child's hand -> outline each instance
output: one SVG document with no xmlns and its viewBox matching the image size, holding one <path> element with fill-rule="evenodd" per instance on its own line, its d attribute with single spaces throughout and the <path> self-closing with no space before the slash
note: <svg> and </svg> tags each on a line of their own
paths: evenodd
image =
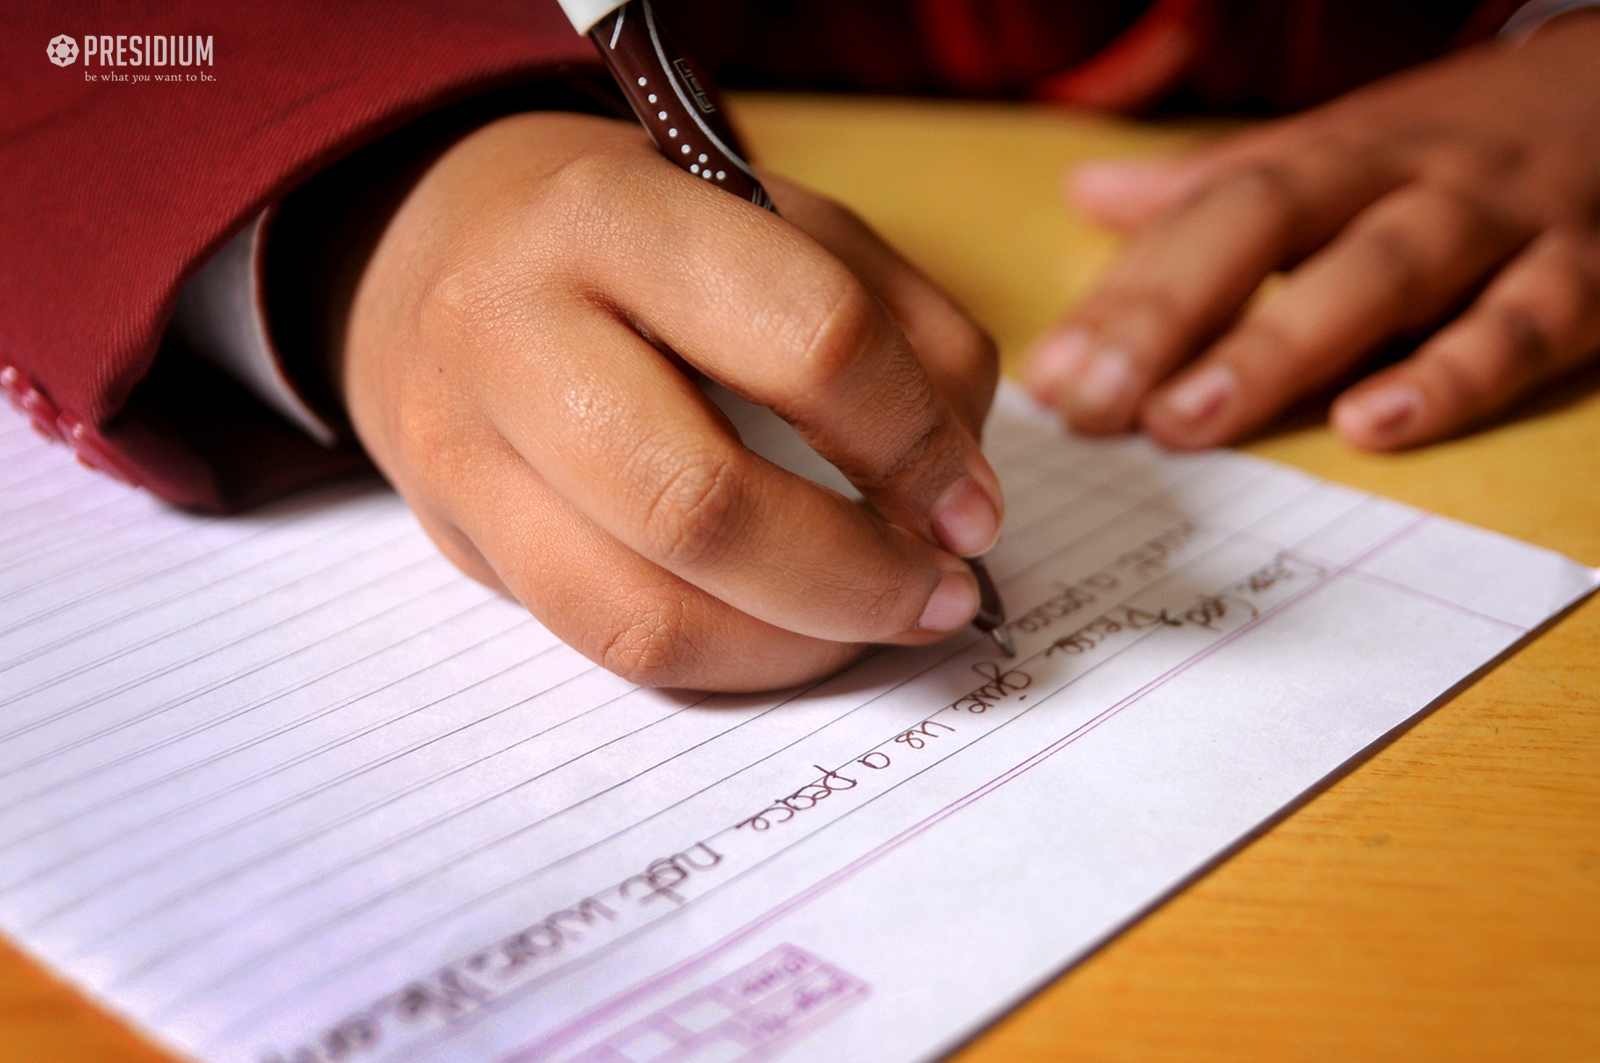
<svg viewBox="0 0 1600 1063">
<path fill-rule="evenodd" d="M 977 588 L 961 559 L 991 546 L 1002 518 L 999 483 L 974 441 L 997 378 L 993 345 L 964 314 L 848 213 L 794 186 L 763 177 L 784 216 L 776 218 L 664 162 L 636 126 L 550 112 L 503 119 L 476 132 L 446 152 L 406 196 L 366 264 L 350 308 L 338 375 L 359 438 L 444 552 L 469 575 L 511 592 L 555 632 L 607 668 L 646 684 L 728 689 L 777 688 L 838 668 L 871 642 L 925 644 L 964 626 L 978 607 Z M 778 413 L 849 476 L 883 517 L 750 454 L 689 377 L 696 370 Z"/>
<path fill-rule="evenodd" d="M 1190 448 L 1224 443 L 1263 424 L 1298 397 L 1340 378 L 1393 338 L 1432 333 L 1408 359 L 1372 374 L 1339 396 L 1330 416 L 1337 431 L 1354 445 L 1385 450 L 1436 440 L 1492 413 L 1531 387 L 1600 354 L 1600 17 L 1589 12 L 1558 19 L 1521 47 L 1486 46 L 1375 85 L 1305 115 L 1247 133 L 1183 161 L 1095 163 L 1076 171 L 1071 191 L 1089 215 L 1133 233 L 1129 246 L 1096 291 L 1032 352 L 1025 375 L 1031 389 L 1083 432 L 1113 432 L 1139 424 L 1168 446 Z M 1283 286 L 1259 304 L 1243 309 L 1262 278 L 1278 268 L 1290 270 Z"/>
</svg>

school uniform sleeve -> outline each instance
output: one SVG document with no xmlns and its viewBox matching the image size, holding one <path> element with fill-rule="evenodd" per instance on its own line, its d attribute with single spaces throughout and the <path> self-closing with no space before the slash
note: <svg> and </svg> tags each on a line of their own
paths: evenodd
<svg viewBox="0 0 1600 1063">
<path fill-rule="evenodd" d="M 0 18 L 0 48 L 7 74 L 0 82 L 0 249 L 0 385 L 44 433 L 71 446 L 80 460 L 183 506 L 214 510 L 238 509 L 301 484 L 361 466 L 363 457 L 347 436 L 327 447 L 259 401 L 226 373 L 183 349 L 167 330 L 184 283 L 283 196 L 334 162 L 440 108 L 511 85 L 586 76 L 598 69 L 590 44 L 574 34 L 553 0 L 460 0 L 404 4 L 378 0 L 285 0 L 239 5 L 178 1 L 120 8 L 86 3 L 12 5 Z"/>
</svg>

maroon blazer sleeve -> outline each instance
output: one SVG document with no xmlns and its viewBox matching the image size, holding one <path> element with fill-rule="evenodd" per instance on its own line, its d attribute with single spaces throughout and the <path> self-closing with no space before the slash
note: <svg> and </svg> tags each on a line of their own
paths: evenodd
<svg viewBox="0 0 1600 1063">
<path fill-rule="evenodd" d="M 219 374 L 157 355 L 177 291 L 188 277 L 258 212 L 330 162 L 438 107 L 509 84 L 562 78 L 595 65 L 592 47 L 574 33 L 553 0 L 340 0 L 273 0 L 245 5 L 175 0 L 144 4 L 32 3 L 0 13 L 0 250 L 0 384 L 44 432 L 72 445 L 80 459 L 184 506 L 230 510 L 361 462 L 354 447 L 324 451 Z M 86 64 L 84 38 L 158 35 L 210 38 L 211 62 L 183 67 Z M 63 66 L 46 53 L 60 34 L 73 38 L 77 56 Z M 105 75 L 175 74 L 183 81 L 106 81 Z"/>
</svg>

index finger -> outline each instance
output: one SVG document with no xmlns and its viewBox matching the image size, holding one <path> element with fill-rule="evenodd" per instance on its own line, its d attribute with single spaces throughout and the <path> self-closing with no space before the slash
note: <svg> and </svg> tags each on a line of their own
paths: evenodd
<svg viewBox="0 0 1600 1063">
<path fill-rule="evenodd" d="M 1225 171 L 1270 160 L 1274 151 L 1281 151 L 1280 145 L 1300 132 L 1306 119 L 1299 118 L 1237 133 L 1222 139 L 1168 154 L 1090 159 L 1071 168 L 1063 178 L 1068 200 L 1097 223 L 1126 232 L 1155 221 L 1160 215 L 1181 205 Z"/>
<path fill-rule="evenodd" d="M 1256 162 L 1226 172 L 1135 238 L 1098 287 L 1032 355 L 1026 376 L 1036 395 L 1061 407 L 1074 427 L 1086 431 L 1121 431 L 1129 427 L 1145 394 L 1233 320 L 1267 274 L 1292 263 L 1328 239 L 1355 214 L 1398 182 L 1398 171 L 1381 157 L 1347 152 L 1335 143 L 1311 144 L 1271 162 Z"/>
<path fill-rule="evenodd" d="M 788 631 L 837 642 L 924 642 L 964 626 L 978 605 L 977 589 L 964 563 L 900 527 L 886 523 L 839 494 L 786 471 L 744 448 L 709 401 L 674 367 L 608 314 L 592 310 L 554 337 L 507 319 L 501 327 L 470 332 L 465 337 L 501 354 L 484 362 L 489 369 L 485 411 L 493 428 L 538 475 L 581 515 L 637 556 L 749 616 Z M 537 539 L 501 530 L 523 552 Z"/>
<path fill-rule="evenodd" d="M 901 329 L 850 269 L 804 233 L 776 216 L 691 179 L 650 153 L 619 177 L 611 167 L 607 192 L 594 203 L 597 224 L 582 227 L 595 238 L 596 253 L 586 259 L 588 281 L 596 292 L 613 293 L 621 311 L 650 335 L 741 396 L 769 408 L 795 426 L 807 443 L 841 470 L 885 518 L 964 557 L 984 553 L 997 539 L 1003 511 L 999 482 L 971 434 L 937 391 Z M 651 202 L 653 224 L 623 231 L 601 220 L 617 211 L 637 212 L 640 202 Z"/>
<path fill-rule="evenodd" d="M 976 439 L 980 437 L 999 377 L 999 353 L 992 339 L 951 296 L 883 241 L 864 221 L 839 204 L 794 185 L 779 176 L 761 174 L 784 219 L 792 221 L 846 264 L 871 290 L 909 340 L 931 381 Z"/>
</svg>

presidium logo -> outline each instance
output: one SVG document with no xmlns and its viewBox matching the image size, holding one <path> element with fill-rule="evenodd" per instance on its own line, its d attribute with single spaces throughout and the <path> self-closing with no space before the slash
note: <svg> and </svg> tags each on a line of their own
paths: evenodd
<svg viewBox="0 0 1600 1063">
<path fill-rule="evenodd" d="M 87 70 L 97 58 L 99 67 L 133 68 L 214 67 L 214 40 L 213 36 L 182 35 L 88 35 L 83 37 L 81 50 L 85 81 L 125 82 L 156 81 L 216 81 L 215 77 L 202 71 L 195 73 L 164 72 L 128 73 L 113 71 L 91 74 Z M 66 67 L 76 62 L 80 55 L 80 44 L 73 37 L 63 34 L 50 39 L 46 50 L 47 58 L 58 67 Z"/>
<path fill-rule="evenodd" d="M 58 66 L 67 66 L 75 61 L 79 53 L 78 45 L 74 39 L 65 35 L 58 35 L 50 41 L 47 50 L 47 55 L 51 62 Z"/>
</svg>

